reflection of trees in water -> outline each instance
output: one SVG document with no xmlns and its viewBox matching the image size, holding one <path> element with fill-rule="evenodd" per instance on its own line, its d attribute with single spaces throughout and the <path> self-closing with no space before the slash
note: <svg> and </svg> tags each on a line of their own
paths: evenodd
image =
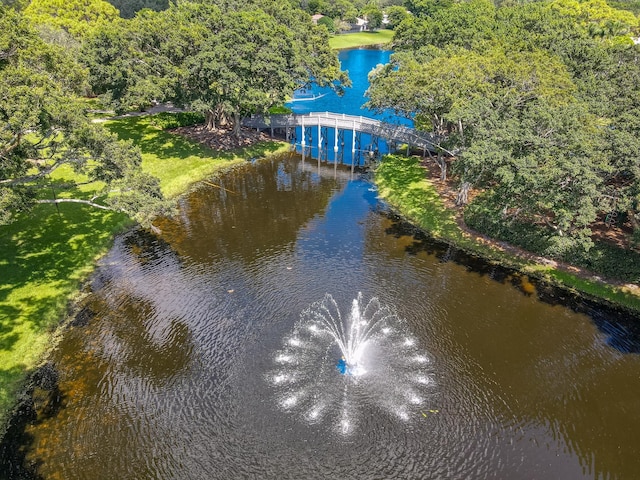
<svg viewBox="0 0 640 480">
<path fill-rule="evenodd" d="M 167 241 L 163 238 L 147 230 L 138 229 L 129 233 L 123 237 L 123 243 L 134 256 L 135 260 L 142 265 L 150 264 L 154 264 L 165 259 L 170 256 L 172 261 L 180 262 L 180 258 Z"/>
<path fill-rule="evenodd" d="M 474 381 L 481 382 L 493 405 L 503 410 L 506 418 L 510 418 L 518 436 L 560 451 L 568 466 L 570 457 L 576 458 L 582 468 L 599 478 L 620 470 L 618 465 L 629 465 L 637 459 L 637 424 L 634 420 L 637 389 L 636 354 L 640 352 L 640 322 L 637 315 L 596 303 L 570 292 L 484 261 L 431 239 L 415 228 L 392 216 L 385 216 L 381 219 L 387 235 L 381 237 L 373 226 L 367 233 L 373 240 L 365 242 L 372 255 L 388 255 L 398 258 L 404 279 L 414 278 L 427 284 L 415 285 L 413 295 L 418 298 L 422 295 L 442 298 L 448 321 L 436 323 L 438 345 L 457 345 L 456 351 L 444 350 L 447 354 L 466 358 L 465 366 L 478 364 L 478 372 L 474 372 Z M 431 272 L 428 276 L 413 274 L 405 259 L 407 253 L 425 259 L 424 268 Z M 618 449 L 612 456 L 609 436 L 616 430 Z M 458 264 L 475 275 L 462 277 L 456 272 Z M 527 455 L 538 455 L 534 448 Z M 507 288 L 495 288 L 501 283 Z"/>
<path fill-rule="evenodd" d="M 78 314 L 81 318 L 66 333 L 50 360 L 59 368 L 54 387 L 49 388 L 45 380 L 54 378 L 49 374 L 34 391 L 32 415 L 13 435 L 19 448 L 26 453 L 23 458 L 13 455 L 14 466 L 25 476 L 17 478 L 38 478 L 52 472 L 58 475 L 66 468 L 73 472 L 73 464 L 61 464 L 63 458 L 81 458 L 89 466 L 93 457 L 100 458 L 94 450 L 97 444 L 113 449 L 121 459 L 131 455 L 134 462 L 135 452 L 123 452 L 121 446 L 133 425 L 142 417 L 152 414 L 148 408 L 159 393 L 171 388 L 175 380 L 188 371 L 191 365 L 194 345 L 189 328 L 182 320 L 162 315 L 149 301 L 134 295 L 124 287 L 115 296 L 105 297 L 99 292 L 88 297 Z M 43 402 L 40 398 L 45 386 L 52 392 Z"/>
<path fill-rule="evenodd" d="M 300 228 L 316 215 L 323 213 L 333 192 L 337 186 L 336 181 L 299 168 L 298 157 L 285 158 L 259 161 L 251 166 L 251 170 L 241 169 L 229 173 L 220 178 L 211 181 L 216 187 L 208 186 L 193 193 L 183 202 L 181 215 L 172 220 L 163 220 L 160 226 L 164 237 L 182 254 L 200 261 L 209 262 L 213 253 L 230 257 L 238 256 L 250 262 L 257 258 L 259 251 L 283 248 L 295 241 Z"/>
<path fill-rule="evenodd" d="M 118 365 L 120 369 L 159 386 L 167 383 L 173 378 L 188 369 L 194 348 L 189 328 L 183 321 L 165 316 L 157 310 L 153 303 L 142 298 L 136 298 L 127 292 L 122 293 L 128 297 L 116 309 L 102 310 L 107 312 L 109 331 L 100 333 L 102 337 L 109 336 L 111 340 L 104 347 L 102 354 L 109 358 L 110 363 Z"/>
<path fill-rule="evenodd" d="M 385 231 L 391 241 L 400 247 L 390 249 L 400 255 L 407 253 L 414 255 L 421 253 L 435 256 L 440 262 L 453 262 L 464 267 L 469 271 L 489 278 L 501 284 L 510 284 L 525 296 L 535 296 L 540 301 L 553 306 L 563 306 L 575 312 L 589 316 L 597 328 L 607 336 L 607 344 L 623 353 L 640 353 L 640 319 L 637 314 L 592 301 L 566 289 L 560 288 L 504 267 L 494 264 L 476 256 L 457 249 L 448 244 L 434 240 L 414 226 L 387 212 L 381 212 L 387 219 L 388 225 Z M 376 242 L 366 242 L 375 249 Z"/>
</svg>

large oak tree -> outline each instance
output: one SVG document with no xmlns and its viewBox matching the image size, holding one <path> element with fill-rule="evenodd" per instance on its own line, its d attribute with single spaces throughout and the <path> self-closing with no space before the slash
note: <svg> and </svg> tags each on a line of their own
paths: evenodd
<svg viewBox="0 0 640 480">
<path fill-rule="evenodd" d="M 348 84 L 348 77 L 340 68 L 336 54 L 329 49 L 327 29 L 313 25 L 309 15 L 286 2 L 250 1 L 199 3 L 184 2 L 172 5 L 168 10 L 156 13 L 142 12 L 133 19 L 106 26 L 95 31 L 86 41 L 83 50 L 83 60 L 90 70 L 91 83 L 96 93 L 101 94 L 119 110 L 143 107 L 153 101 L 170 101 L 205 114 L 210 129 L 222 124 L 232 125 L 237 134 L 242 116 L 255 113 L 265 113 L 271 106 L 283 104 L 296 88 L 312 81 L 339 89 Z"/>
<path fill-rule="evenodd" d="M 71 58 L 61 48 L 44 43 L 25 19 L 13 10 L 0 9 L 0 223 L 10 222 L 18 212 L 27 210 L 36 203 L 81 202 L 95 207 L 121 210 L 144 222 L 162 205 L 162 197 L 157 180 L 143 173 L 140 168 L 141 159 L 138 150 L 131 145 L 119 141 L 100 126 L 89 121 L 76 94 L 86 89 L 86 71 Z M 85 174 L 88 180 L 104 182 L 100 203 L 96 198 L 48 198 L 40 193 L 50 185 L 49 175 L 64 165 L 71 166 L 75 171 Z"/>
</svg>

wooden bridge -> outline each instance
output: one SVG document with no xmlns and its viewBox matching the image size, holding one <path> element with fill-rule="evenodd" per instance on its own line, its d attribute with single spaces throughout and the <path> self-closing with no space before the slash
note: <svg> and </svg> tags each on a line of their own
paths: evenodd
<svg viewBox="0 0 640 480">
<path fill-rule="evenodd" d="M 386 141 L 390 151 L 395 150 L 400 144 L 405 144 L 410 148 L 422 148 L 420 149 L 434 151 L 437 141 L 431 133 L 421 132 L 407 126 L 392 124 L 361 116 L 355 116 L 325 112 L 314 112 L 306 114 L 285 114 L 265 116 L 258 115 L 245 118 L 242 122 L 244 126 L 254 128 L 258 130 L 269 130 L 272 137 L 277 133 L 284 133 L 286 140 L 302 147 L 303 151 L 308 147 L 314 147 L 318 149 L 318 160 L 327 160 L 329 149 L 329 130 L 334 130 L 332 147 L 336 160 L 344 161 L 345 143 L 345 132 L 351 132 L 351 157 L 353 162 L 363 156 L 367 159 L 377 157 L 380 153 L 379 142 L 380 138 Z M 301 134 L 299 139 L 296 131 L 299 126 Z M 369 136 L 365 141 L 363 134 Z"/>
</svg>

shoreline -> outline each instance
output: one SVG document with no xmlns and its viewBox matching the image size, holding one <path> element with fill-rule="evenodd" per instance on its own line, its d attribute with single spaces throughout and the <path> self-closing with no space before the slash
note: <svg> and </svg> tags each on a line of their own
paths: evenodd
<svg viewBox="0 0 640 480">
<path fill-rule="evenodd" d="M 434 239 L 445 242 L 469 254 L 477 256 L 485 260 L 579 295 L 588 300 L 611 307 L 624 310 L 634 315 L 640 315 L 640 286 L 606 278 L 576 266 L 540 256 L 503 241 L 486 236 L 469 228 L 455 211 L 445 206 L 441 195 L 433 183 L 427 176 L 426 171 L 422 171 L 422 182 L 415 181 L 418 170 L 414 171 L 408 178 L 403 179 L 399 173 L 401 157 L 390 156 L 397 159 L 396 163 L 386 165 L 389 171 L 380 173 L 380 165 L 374 174 L 374 182 L 378 187 L 380 195 L 398 215 Z M 416 164 L 416 169 L 423 169 Z"/>
<path fill-rule="evenodd" d="M 435 187 L 422 170 L 425 189 L 417 189 L 417 193 L 421 193 L 427 208 L 436 209 L 430 216 L 439 215 L 451 222 L 440 230 L 434 228 L 402 197 L 408 192 L 415 192 L 416 188 L 384 180 L 376 169 L 373 181 L 378 187 L 380 195 L 396 213 L 419 231 L 436 240 L 447 243 L 467 254 L 535 279 L 600 305 L 619 310 L 626 310 L 635 315 L 640 314 L 640 299 L 634 294 L 637 306 L 631 306 L 588 292 L 566 281 L 555 281 L 550 273 L 554 270 L 569 272 L 573 267 L 533 255 L 518 248 L 475 232 L 460 223 L 451 210 L 446 208 L 439 193 L 434 198 Z M 79 303 L 86 294 L 87 286 L 96 270 L 100 260 L 108 251 L 117 236 L 137 227 L 128 221 L 111 231 L 107 246 L 103 245 L 103 251 L 91 261 L 91 268 L 87 271 L 75 290 L 66 300 L 66 304 L 55 328 L 48 333 L 48 343 L 37 365 L 25 374 L 21 387 L 17 390 L 12 407 L 4 413 L 0 427 L 0 446 L 5 447 L 5 437 L 8 446 L 15 434 L 25 422 L 34 421 L 34 413 L 51 402 L 56 389 L 48 390 L 41 385 L 51 380 L 45 376 L 52 369 L 55 384 L 55 369 L 49 368 L 48 355 L 56 347 L 56 338 L 60 338 L 73 320 Z M 241 168 L 247 162 L 240 162 L 229 165 L 221 165 L 216 174 L 235 168 Z M 174 198 L 179 198 L 193 190 L 202 179 L 194 182 Z M 289 148 L 289 144 L 275 141 L 273 143 Z M 206 179 L 216 178 L 210 174 Z M 592 277 L 586 281 L 596 282 Z M 401 162 L 403 157 L 394 157 Z"/>
<path fill-rule="evenodd" d="M 7 279 L 13 287 L 1 306 L 8 311 L 13 308 L 14 327 L 19 333 L 8 333 L 19 337 L 23 325 L 29 325 L 30 331 L 27 337 L 17 339 L 18 346 L 7 350 L 5 361 L 10 368 L 0 378 L 0 443 L 26 403 L 33 401 L 29 393 L 36 385 L 35 376 L 46 365 L 49 354 L 56 346 L 56 338 L 62 335 L 100 261 L 112 246 L 116 237 L 136 227 L 135 223 L 123 214 L 111 211 L 100 211 L 79 205 L 65 204 L 57 217 L 55 208 L 43 204 L 30 215 L 26 215 L 12 227 L 7 227 L 0 236 L 0 243 L 12 251 L 14 257 L 7 260 Z M 290 146 L 276 139 L 266 139 L 256 136 L 254 143 L 227 150 L 214 150 L 203 142 L 187 139 L 185 135 L 149 126 L 151 114 L 113 120 L 116 131 L 119 122 L 141 122 L 135 125 L 143 136 L 151 127 L 160 140 L 172 143 L 183 142 L 181 152 L 195 153 L 197 158 L 181 169 L 189 171 L 178 179 L 170 166 L 161 182 L 166 198 L 177 200 L 200 186 L 203 181 L 210 180 L 234 168 L 242 168 L 251 158 L 260 157 L 265 158 L 288 151 Z M 45 259 L 33 265 L 26 265 L 23 259 L 32 253 L 26 249 L 30 243 L 15 237 L 56 235 L 56 244 L 73 244 L 79 235 L 84 236 L 82 248 L 68 248 L 62 251 L 44 253 Z M 11 305 L 12 294 L 26 297 L 20 302 L 34 304 L 45 303 L 35 313 L 26 308 L 22 311 Z M 171 163 L 171 159 L 153 159 L 143 153 L 143 168 L 154 173 L 165 167 L 156 165 L 163 162 Z M 58 286 L 43 300 L 37 299 L 32 292 L 49 288 L 47 281 Z M 61 271 L 53 266 L 60 256 L 69 264 L 67 270 Z M 60 226 L 60 222 L 74 226 L 77 231 L 72 232 Z M 36 225 L 41 229 L 41 233 L 34 232 Z M 18 367 L 10 367 L 11 363 L 19 362 Z M 176 157 L 182 162 L 189 158 Z M 33 318 L 36 314 L 45 318 Z M 92 219 L 82 226 L 87 218 Z M 22 275 L 28 278 L 13 278 Z"/>
</svg>

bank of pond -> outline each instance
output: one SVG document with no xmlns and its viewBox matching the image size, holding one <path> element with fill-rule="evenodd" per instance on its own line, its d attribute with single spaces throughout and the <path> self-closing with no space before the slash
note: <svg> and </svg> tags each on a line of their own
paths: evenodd
<svg viewBox="0 0 640 480">
<path fill-rule="evenodd" d="M 126 408 L 149 399 L 146 381 L 163 386 L 193 362 L 194 339 L 213 328 L 223 338 L 225 357 L 215 357 L 215 341 L 204 337 L 205 364 L 226 371 L 237 360 L 234 351 L 254 353 L 266 363 L 283 333 L 307 307 L 328 292 L 355 297 L 360 289 L 408 312 L 419 343 L 429 344 L 465 316 L 469 317 L 454 338 L 476 362 L 490 369 L 483 347 L 492 350 L 490 338 L 498 324 L 508 333 L 501 349 L 524 341 L 518 329 L 534 328 L 539 339 L 555 331 L 554 316 L 566 317 L 570 334 L 597 345 L 589 361 L 609 362 L 613 351 L 628 358 L 640 350 L 637 314 L 640 304 L 633 290 L 517 255 L 462 230 L 428 178 L 421 158 L 402 154 L 385 156 L 380 164 L 364 172 L 296 154 L 289 143 L 272 141 L 229 152 L 214 151 L 164 130 L 181 124 L 179 117 L 165 114 L 112 119 L 105 125 L 122 139 L 132 140 L 141 150 L 144 170 L 159 178 L 165 196 L 175 199 L 178 215 L 154 221 L 155 232 L 139 230 L 125 215 L 72 204 L 42 205 L 0 232 L 0 249 L 5 281 L 2 308 L 7 320 L 0 324 L 3 348 L 0 352 L 0 421 L 11 428 L 0 449 L 3 469 L 28 478 L 42 471 L 71 478 L 94 467 L 85 462 L 64 466 L 66 452 L 57 449 L 41 450 L 60 432 L 63 448 L 78 448 L 74 430 L 80 428 L 96 432 L 90 440 L 98 445 L 101 428 L 109 430 L 108 442 L 142 442 L 139 452 L 150 452 L 141 437 L 120 437 L 105 424 L 92 424 L 89 418 L 112 415 L 112 410 L 96 412 L 74 402 L 92 401 L 98 387 L 116 393 L 132 380 L 131 371 L 145 379 L 138 396 L 125 401 Z M 184 298 L 168 306 L 150 291 L 119 291 L 120 281 L 126 290 L 132 285 L 146 285 L 171 299 L 171 285 L 187 282 Z M 347 112 L 360 108 L 367 81 L 360 77 L 339 106 Z M 388 62 L 389 52 L 363 50 L 357 57 L 343 51 L 342 61 Z M 465 370 L 469 365 L 448 342 L 431 344 L 440 363 L 449 354 Z M 262 350 L 238 343 L 240 338 L 261 338 L 268 326 L 276 329 Z M 237 324 L 247 328 L 228 337 L 205 319 L 215 317 L 234 332 Z M 315 110 L 311 103 L 332 102 L 328 94 L 308 102 L 296 102 L 298 113 Z M 265 431 L 276 435 L 281 414 L 268 411 Z M 467 344 L 465 328 L 487 329 L 476 345 Z M 192 413 L 217 409 L 238 414 L 233 405 L 196 405 Z M 467 414 L 476 415 L 466 383 L 454 394 L 466 399 Z M 183 475 L 165 466 L 144 472 L 140 475 Z M 223 439 L 229 435 L 228 426 L 217 417 L 210 420 Z M 91 199 L 101 186 L 84 184 L 79 195 Z M 433 405 L 414 413 L 425 419 L 442 410 Z M 74 172 L 60 168 L 53 177 L 62 185 Z M 112 358 L 104 338 L 115 339 L 118 354 Z M 483 429 L 510 430 L 493 418 Z M 244 378 L 228 373 L 247 393 L 252 394 Z M 414 437 L 408 451 L 425 451 L 418 438 Z M 408 411 L 377 405 L 403 419 Z M 193 323 L 178 312 L 183 304 L 194 316 Z M 105 355 L 112 359 L 94 369 L 91 362 Z M 579 456 L 580 462 L 597 448 L 589 444 Z M 498 382 L 510 382 L 514 372 L 503 371 Z M 384 425 L 402 436 L 402 428 L 385 420 Z M 121 451 L 118 458 L 124 466 L 134 461 Z M 241 357 L 242 368 L 262 368 Z M 203 472 L 188 461 L 190 477 Z M 394 458 L 396 473 L 408 466 Z M 524 467 L 510 464 L 516 479 Z M 542 349 L 529 354 L 546 362 Z M 340 442 L 330 434 L 325 440 L 336 447 Z M 213 310 L 199 311 L 195 299 Z M 223 269 L 212 268 L 211 258 L 221 262 Z M 624 418 L 614 417 L 611 424 L 624 425 Z M 150 439 L 160 433 L 148 424 Z M 459 457 L 456 469 L 470 467 Z M 122 367 L 128 374 L 106 375 Z M 97 405 L 114 399 L 97 396 Z M 110 468 L 104 456 L 103 461 L 97 470 Z M 306 435 L 291 424 L 300 440 Z M 133 345 L 130 332 L 143 343 Z M 349 298 L 337 298 L 343 309 Z M 171 403 L 186 400 L 170 395 Z M 177 362 L 171 370 L 167 355 Z M 198 431 L 205 443 L 208 431 Z M 292 460 L 302 453 L 293 448 Z M 295 305 L 279 305 L 288 298 Z M 172 313 L 157 317 L 167 307 Z M 548 405 L 553 418 L 557 407 Z M 601 472 L 616 470 L 608 464 Z M 531 458 L 545 456 L 536 450 Z M 628 462 L 632 455 L 619 453 Z M 503 460 L 515 452 L 497 456 Z"/>
<path fill-rule="evenodd" d="M 571 478 L 619 477 L 636 469 L 634 443 L 617 439 L 631 437 L 637 426 L 626 406 L 640 391 L 636 373 L 640 343 L 637 318 L 469 254 L 450 212 L 445 211 L 415 158 L 389 155 L 375 171 L 377 187 L 365 173 L 287 152 L 239 163 L 178 198 L 178 215 L 155 220 L 156 232 L 133 228 L 118 236 L 85 286 L 46 365 L 35 374 L 29 400 L 22 402 L 3 446 L 4 469 L 25 477 L 72 478 L 132 475 L 142 478 L 217 478 L 263 476 L 281 478 L 348 477 L 355 467 L 362 476 L 385 470 L 390 477 L 424 477 L 434 472 L 463 479 L 492 471 L 506 478 L 527 478 L 534 467 L 546 478 L 561 470 Z M 339 353 L 325 337 L 315 346 L 312 328 L 324 312 L 344 321 L 356 316 L 366 323 L 376 318 L 394 318 L 378 333 L 391 339 L 361 359 L 362 376 L 345 376 L 336 371 Z M 463 250 L 436 240 L 416 226 L 418 222 L 438 237 L 457 240 Z M 399 216 L 380 197 L 387 197 L 404 216 Z M 612 407 L 598 411 L 603 401 Z"/>
</svg>

